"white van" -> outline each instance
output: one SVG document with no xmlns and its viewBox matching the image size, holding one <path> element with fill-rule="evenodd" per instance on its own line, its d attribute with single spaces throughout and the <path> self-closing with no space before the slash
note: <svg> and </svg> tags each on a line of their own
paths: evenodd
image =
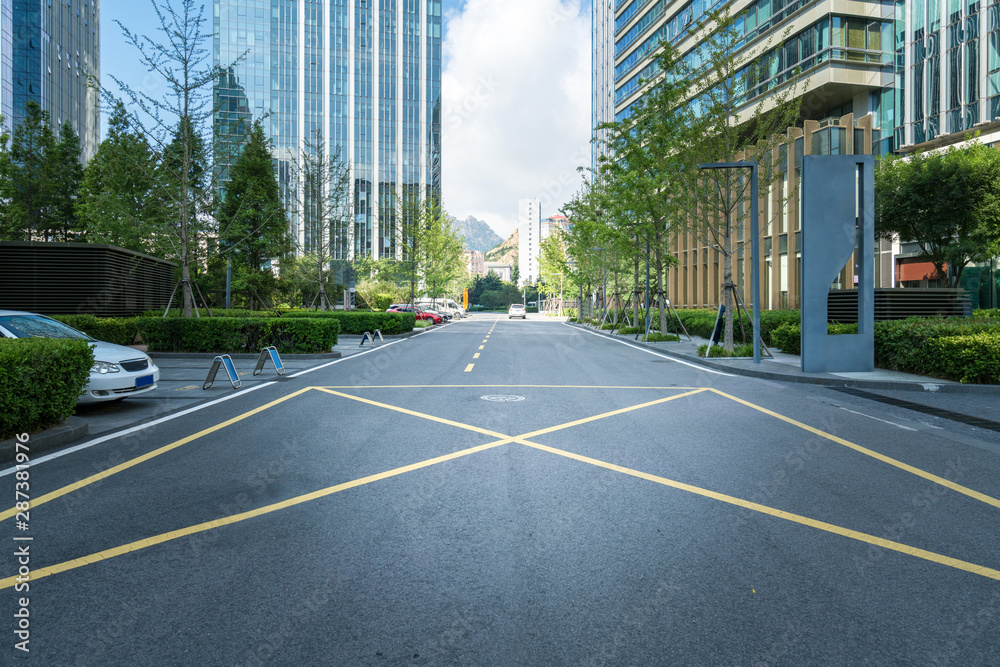
<svg viewBox="0 0 1000 667">
<path fill-rule="evenodd" d="M 426 297 L 415 300 L 416 305 L 419 306 L 436 310 L 440 312 L 445 312 L 449 314 L 453 317 L 465 317 L 465 312 L 454 300 L 446 298 L 433 298 Z"/>
</svg>

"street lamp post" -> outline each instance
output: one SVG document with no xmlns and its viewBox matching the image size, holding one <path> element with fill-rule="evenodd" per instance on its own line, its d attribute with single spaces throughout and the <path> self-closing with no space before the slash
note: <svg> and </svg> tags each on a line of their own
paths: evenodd
<svg viewBox="0 0 1000 667">
<path fill-rule="evenodd" d="M 738 168 L 751 170 L 751 247 L 753 318 L 753 344 L 754 364 L 761 364 L 761 358 L 759 287 L 759 267 L 758 263 L 759 253 L 758 218 L 758 163 L 754 161 L 741 161 L 737 162 L 705 163 L 698 165 L 702 169 L 721 169 Z"/>
</svg>

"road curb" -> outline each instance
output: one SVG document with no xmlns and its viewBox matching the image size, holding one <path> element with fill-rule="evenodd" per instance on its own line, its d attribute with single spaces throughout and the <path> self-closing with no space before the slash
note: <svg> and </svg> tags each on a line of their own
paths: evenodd
<svg viewBox="0 0 1000 667">
<path fill-rule="evenodd" d="M 788 374 L 755 369 L 750 369 L 714 360 L 709 360 L 693 355 L 683 354 L 638 341 L 629 340 L 575 323 L 567 323 L 571 326 L 582 329 L 612 340 L 617 340 L 662 354 L 668 357 L 699 365 L 716 370 L 743 376 L 782 382 L 889 391 L 907 391 L 935 393 L 993 395 L 1000 396 L 1000 385 L 964 384 L 930 378 L 925 382 L 912 382 L 852 379 L 801 374 Z"/>
<path fill-rule="evenodd" d="M 27 443 L 29 458 L 33 459 L 37 454 L 63 446 L 88 435 L 89 431 L 88 422 L 80 417 L 73 416 L 68 418 L 63 422 L 42 432 L 30 435 Z M 17 438 L 0 441 L 0 463 L 9 463 L 15 461 Z"/>
</svg>

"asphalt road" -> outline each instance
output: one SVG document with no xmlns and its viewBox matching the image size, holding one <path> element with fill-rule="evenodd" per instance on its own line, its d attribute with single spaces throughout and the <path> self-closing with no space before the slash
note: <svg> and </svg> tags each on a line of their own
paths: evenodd
<svg viewBox="0 0 1000 667">
<path fill-rule="evenodd" d="M 52 665 L 781 665 L 998 664 L 1000 646 L 1000 433 L 831 389 L 730 376 L 685 364 L 559 322 L 479 315 L 275 382 L 264 382 L 190 414 L 34 464 L 28 471 L 32 504 L 27 530 L 20 530 L 12 509 L 0 515 L 10 554 L 29 545 L 31 590 L 16 593 L 17 556 L 5 558 L 2 660 Z M 28 597 L 30 654 L 14 648 L 21 597 Z M 13 507 L 15 478 L 7 472 L 0 487 Z"/>
</svg>

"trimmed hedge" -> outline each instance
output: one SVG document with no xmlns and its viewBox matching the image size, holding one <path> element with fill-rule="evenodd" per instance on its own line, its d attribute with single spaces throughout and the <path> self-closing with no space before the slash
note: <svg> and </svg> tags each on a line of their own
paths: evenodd
<svg viewBox="0 0 1000 667">
<path fill-rule="evenodd" d="M 55 315 L 51 317 L 100 341 L 126 346 L 134 344 L 138 331 L 136 318 L 101 318 L 88 314 L 79 314 L 75 315 Z"/>
<path fill-rule="evenodd" d="M 935 358 L 936 348 L 932 347 L 932 340 L 957 336 L 967 336 L 984 333 L 1000 333 L 1000 323 L 994 318 L 909 318 L 902 320 L 877 322 L 874 330 L 875 342 L 875 362 L 877 367 L 922 375 L 944 375 L 943 368 L 950 367 L 950 363 Z"/>
<path fill-rule="evenodd" d="M 707 338 L 711 336 L 718 311 L 705 309 L 678 309 L 678 314 L 685 327 L 690 335 Z M 777 346 L 772 339 L 773 332 L 782 326 L 791 323 L 798 324 L 800 320 L 800 310 L 771 310 L 761 312 L 761 339 L 766 346 Z M 748 340 L 743 341 L 740 331 L 739 320 L 735 317 L 733 322 L 734 332 L 734 341 L 738 344 L 742 342 L 752 343 L 752 319 L 744 318 L 743 320 Z M 673 318 L 668 315 L 668 329 L 672 332 L 677 333 L 676 321 L 670 322 Z M 659 309 L 653 309 L 654 324 L 659 322 Z"/>
<path fill-rule="evenodd" d="M 339 320 L 332 318 L 229 318 L 223 317 L 201 318 L 181 318 L 143 317 L 137 319 L 139 331 L 150 352 L 256 353 L 266 346 L 275 346 L 280 353 L 317 353 L 328 352 L 336 344 L 340 327 Z"/>
<path fill-rule="evenodd" d="M 289 310 L 269 311 L 254 311 L 234 309 L 212 309 L 213 317 L 231 317 L 256 319 L 273 317 L 280 318 L 316 318 L 335 319 L 341 323 L 339 333 L 360 335 L 368 331 L 381 330 L 383 334 L 397 334 L 411 331 L 416 317 L 411 313 L 390 313 L 375 311 L 349 311 L 337 310 L 325 311 Z M 158 316 L 162 318 L 162 312 L 147 311 L 147 317 Z M 173 309 L 167 318 L 179 316 L 179 310 Z"/>
<path fill-rule="evenodd" d="M 932 353 L 932 364 L 938 374 L 963 383 L 1000 384 L 1000 332 L 994 332 L 930 339 L 927 344 Z"/>
<path fill-rule="evenodd" d="M 20 339 L 0 339 L 0 439 L 6 439 L 20 433 L 30 433 L 58 423 L 73 414 L 76 403 L 89 378 L 89 372 L 94 362 L 92 349 L 87 341 L 75 339 L 24 338 Z"/>
<path fill-rule="evenodd" d="M 379 329 L 384 335 L 405 333 L 413 330 L 416 317 L 413 313 L 394 313 L 371 311 L 287 311 L 282 313 L 282 319 L 293 318 L 315 318 L 336 319 L 340 324 L 340 333 L 359 335 Z"/>
<path fill-rule="evenodd" d="M 801 324 L 784 324 L 771 332 L 771 338 L 774 347 L 788 354 L 801 354 Z M 827 329 L 828 334 L 857 334 L 858 330 L 857 324 L 828 324 Z"/>
<path fill-rule="evenodd" d="M 1000 384 L 1000 323 L 994 318 L 969 319 L 955 318 L 911 318 L 904 320 L 875 322 L 875 367 L 933 377 L 939 377 L 961 382 Z M 789 324 L 779 328 L 772 335 L 776 347 L 787 353 L 801 354 L 801 326 Z M 842 325 L 830 324 L 827 329 L 832 333 L 857 333 L 857 325 Z"/>
</svg>

